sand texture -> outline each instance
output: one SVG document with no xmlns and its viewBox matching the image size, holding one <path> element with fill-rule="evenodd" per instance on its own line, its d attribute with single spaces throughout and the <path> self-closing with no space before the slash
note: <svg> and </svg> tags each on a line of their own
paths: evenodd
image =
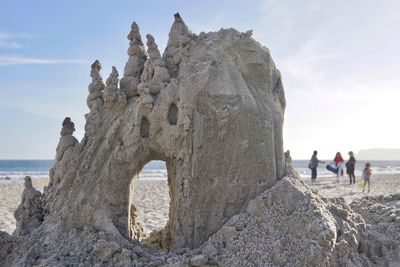
<svg viewBox="0 0 400 267">
<path fill-rule="evenodd" d="M 78 266 L 83 262 L 90 266 L 89 261 L 110 261 L 112 266 L 258 266 L 396 266 L 400 259 L 399 248 L 399 230 L 400 211 L 398 207 L 400 199 L 399 193 L 388 196 L 372 196 L 380 193 L 384 194 L 399 187 L 398 176 L 379 176 L 382 185 L 377 185 L 369 197 L 357 198 L 349 206 L 342 198 L 324 198 L 336 194 L 340 197 L 340 193 L 349 197 L 344 184 L 340 184 L 333 187 L 322 185 L 332 183 L 331 179 L 312 185 L 312 189 L 297 179 L 285 178 L 277 182 L 274 187 L 263 192 L 257 197 L 251 200 L 245 211 L 234 216 L 224 224 L 222 228 L 208 239 L 196 252 L 188 250 L 182 255 L 178 253 L 157 253 L 147 247 L 138 248 L 135 242 L 128 243 L 104 232 L 88 227 L 81 230 L 77 229 L 62 235 L 58 244 L 45 248 L 52 254 L 70 252 L 63 261 L 72 266 Z M 138 180 L 134 202 L 138 208 L 140 223 L 149 229 L 155 226 L 160 228 L 167 220 L 168 196 L 167 181 Z M 13 236 L 0 232 L 0 257 L 4 259 L 4 266 L 11 266 L 21 252 L 14 250 L 9 254 L 10 248 L 23 237 Z M 29 250 L 29 266 L 37 265 L 36 258 L 37 249 L 44 241 L 38 242 L 42 236 L 36 235 L 31 239 L 33 250 Z M 2 182 L 0 188 L 17 195 L 22 187 L 21 182 Z M 46 259 L 41 266 L 52 266 Z M 324 188 L 317 194 L 314 188 Z M 102 236 L 99 241 L 94 242 L 96 236 Z M 354 192 L 353 197 L 363 194 Z M 149 203 L 146 208 L 142 208 L 145 202 Z M 12 201 L 13 197 L 7 197 L 8 201 Z M 88 246 L 90 250 L 81 250 Z M 110 239 L 118 241 L 106 241 Z"/>
<path fill-rule="evenodd" d="M 21 195 L 24 188 L 24 180 L 13 181 L 10 180 L 6 181 L 0 181 L 0 230 L 5 231 L 11 234 L 15 230 L 16 226 L 16 221 L 13 215 L 14 212 L 20 203 L 21 201 Z M 42 179 L 37 179 L 33 180 L 34 187 L 38 190 L 42 192 L 44 187 L 48 184 L 48 179 L 44 178 Z"/>
<path fill-rule="evenodd" d="M 138 180 L 134 197 L 134 204 L 137 209 L 138 220 L 144 229 L 144 231 L 147 235 L 152 230 L 161 228 L 165 226 L 168 220 L 169 198 L 168 188 L 166 180 Z M 11 234 L 15 230 L 16 222 L 13 213 L 21 201 L 21 195 L 24 187 L 23 180 L 18 181 L 0 181 L 0 230 L 5 231 Z M 48 184 L 49 179 L 43 178 L 45 179 L 37 179 L 33 180 L 33 183 L 36 188 L 42 192 L 44 187 Z"/>
<path fill-rule="evenodd" d="M 163 228 L 166 224 L 168 220 L 169 204 L 170 199 L 168 189 L 167 180 L 138 180 L 136 188 L 136 193 L 134 196 L 133 203 L 137 209 L 137 219 L 139 223 L 143 228 L 146 235 L 148 235 L 151 231 L 155 229 L 159 229 Z"/>
<path fill-rule="evenodd" d="M 303 179 L 304 182 L 313 189 L 316 189 L 321 196 L 328 197 L 343 197 L 346 201 L 348 203 L 357 198 L 360 198 L 366 196 L 373 196 L 394 194 L 400 192 L 400 174 L 392 174 L 390 175 L 373 175 L 371 178 L 371 189 L 370 193 L 367 193 L 367 187 L 365 188 L 365 192 L 363 193 L 359 183 L 362 179 L 360 177 L 356 177 L 356 184 L 349 185 L 349 178 L 346 176 L 341 179 L 338 184 L 335 177 L 325 178 L 317 178 L 316 182 L 311 183 L 311 179 Z"/>
<path fill-rule="evenodd" d="M 133 201 L 137 209 L 137 219 L 144 229 L 145 234 L 149 234 L 152 230 L 161 228 L 165 226 L 168 220 L 169 204 L 170 199 L 166 180 L 138 180 Z M 339 183 L 336 182 L 336 178 L 319 178 L 313 185 L 309 179 L 303 179 L 304 182 L 313 189 L 316 189 L 321 196 L 328 197 L 343 197 L 349 204 L 353 199 L 365 196 L 373 196 L 394 194 L 400 192 L 400 175 L 381 175 L 377 176 L 372 176 L 371 183 L 371 193 L 362 193 L 362 189 L 357 185 L 360 180 L 358 177 L 355 185 L 349 185 L 346 177 Z M 23 186 L 23 181 L 0 181 L 0 230 L 12 233 L 15 228 L 15 220 L 13 216 L 14 211 L 20 203 Z M 48 184 L 48 179 L 37 179 L 33 181 L 35 187 L 42 192 L 44 186 Z"/>
</svg>

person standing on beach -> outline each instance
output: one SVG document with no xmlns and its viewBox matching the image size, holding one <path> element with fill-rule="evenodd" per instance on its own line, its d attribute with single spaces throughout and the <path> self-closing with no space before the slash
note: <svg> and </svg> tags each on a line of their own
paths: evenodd
<svg viewBox="0 0 400 267">
<path fill-rule="evenodd" d="M 317 155 L 318 152 L 316 151 L 314 151 L 311 159 L 309 165 L 310 170 L 311 168 L 311 182 L 315 182 L 315 181 L 317 177 L 317 171 L 318 163 L 325 163 L 322 161 L 318 160 Z"/>
<path fill-rule="evenodd" d="M 366 163 L 366 165 L 363 171 L 362 177 L 364 181 L 363 187 L 363 191 L 362 192 L 366 191 L 365 190 L 366 183 L 368 183 L 368 194 L 370 191 L 370 178 L 372 174 L 371 170 L 371 166 L 370 163 Z"/>
<path fill-rule="evenodd" d="M 352 151 L 351 151 L 348 153 L 350 157 L 347 163 L 346 164 L 346 171 L 349 176 L 350 182 L 350 186 L 352 183 L 355 184 L 355 176 L 354 172 L 355 170 L 355 166 L 356 160 Z"/>
<path fill-rule="evenodd" d="M 337 182 L 339 182 L 339 177 L 343 177 L 343 171 L 344 159 L 342 157 L 340 152 L 337 152 L 335 157 L 333 161 L 335 164 L 337 171 Z"/>
</svg>

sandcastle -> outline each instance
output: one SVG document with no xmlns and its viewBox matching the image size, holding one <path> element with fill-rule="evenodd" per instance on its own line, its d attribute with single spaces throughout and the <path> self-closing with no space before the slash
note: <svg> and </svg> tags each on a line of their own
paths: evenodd
<svg viewBox="0 0 400 267">
<path fill-rule="evenodd" d="M 80 145 L 68 134 L 68 142 L 60 140 L 54 172 L 63 171 L 55 175 L 46 195 L 49 214 L 68 214 L 63 225 L 68 229 L 81 228 L 88 224 L 106 231 L 117 231 L 124 235 L 136 235 L 129 224 L 130 216 L 129 190 L 133 178 L 150 160 L 164 160 L 167 165 L 171 200 L 168 224 L 162 233 L 163 247 L 173 249 L 185 247 L 194 248 L 201 244 L 229 218 L 242 210 L 249 200 L 274 184 L 284 173 L 282 129 L 285 100 L 280 74 L 266 49 L 251 39 L 251 33 L 240 33 L 234 30 L 222 30 L 217 33 L 192 35 L 177 13 L 169 35 L 168 44 L 162 58 L 152 34 L 147 34 L 147 54 L 142 43 L 138 25 L 134 22 L 128 37 L 130 44 L 128 51 L 129 59 L 118 89 L 118 70 L 114 67 L 105 85 L 100 74 L 102 65 L 97 59 L 91 66 L 91 81 L 87 103 L 90 111 L 86 116 L 85 136 Z"/>
<path fill-rule="evenodd" d="M 105 84 L 100 73 L 103 67 L 98 59 L 91 65 L 89 92 L 87 103 L 90 111 L 86 116 L 85 135 L 80 143 L 72 134 L 75 128 L 70 118 L 64 119 L 54 165 L 50 172 L 50 182 L 42 197 L 41 223 L 25 229 L 25 240 L 17 231 L 12 237 L 0 232 L 0 264 L 40 265 L 45 266 L 66 263 L 73 266 L 216 266 L 336 266 L 346 264 L 357 266 L 395 262 L 399 242 L 380 239 L 380 235 L 369 232 L 366 222 L 342 200 L 322 198 L 302 183 L 291 164 L 290 152 L 283 153 L 282 129 L 286 103 L 281 77 L 267 49 L 251 38 L 252 31 L 242 33 L 232 29 L 222 29 L 216 32 L 192 34 L 178 13 L 175 17 L 164 53 L 160 53 L 154 37 L 147 33 L 147 52 L 144 46 L 138 25 L 134 22 L 128 35 L 129 45 L 128 52 L 129 58 L 120 81 L 118 71 L 114 66 Z M 160 247 L 171 253 L 158 252 L 138 242 L 142 235 L 141 228 L 136 222 L 130 196 L 134 178 L 151 159 L 166 161 L 170 199 L 169 221 L 162 231 L 157 232 Z"/>
</svg>

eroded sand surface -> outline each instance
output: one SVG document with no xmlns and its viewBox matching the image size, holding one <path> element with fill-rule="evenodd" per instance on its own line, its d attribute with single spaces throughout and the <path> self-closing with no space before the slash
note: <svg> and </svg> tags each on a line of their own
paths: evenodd
<svg viewBox="0 0 400 267">
<path fill-rule="evenodd" d="M 136 193 L 134 197 L 134 203 L 138 211 L 138 221 L 143 227 L 146 234 L 155 229 L 164 227 L 168 220 L 169 204 L 169 196 L 167 180 L 138 180 L 137 184 Z M 310 179 L 302 179 L 306 184 L 312 188 L 317 190 L 322 196 L 329 197 L 343 197 L 349 204 L 353 199 L 368 195 L 374 196 L 379 195 L 386 195 L 400 192 L 400 175 L 380 175 L 378 176 L 373 176 L 371 180 L 371 193 L 362 193 L 362 189 L 357 185 L 360 179 L 358 176 L 356 185 L 349 185 L 347 176 L 339 183 L 336 182 L 336 178 L 321 178 L 311 185 Z M 20 201 L 23 188 L 23 181 L 0 181 L 0 230 L 10 233 L 15 230 L 15 221 L 13 213 Z M 48 184 L 48 179 L 37 179 L 33 181 L 35 187 L 42 192 L 44 186 Z"/>
</svg>

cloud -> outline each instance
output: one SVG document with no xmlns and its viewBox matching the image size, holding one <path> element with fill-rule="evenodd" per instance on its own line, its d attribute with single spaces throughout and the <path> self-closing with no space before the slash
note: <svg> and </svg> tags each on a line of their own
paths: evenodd
<svg viewBox="0 0 400 267">
<path fill-rule="evenodd" d="M 8 40 L 1 40 L 0 38 L 0 48 L 1 48 L 18 49 L 23 47 L 23 45 L 22 45 L 17 42 L 12 41 Z"/>
<path fill-rule="evenodd" d="M 18 49 L 23 47 L 23 45 L 14 40 L 13 39 L 12 35 L 8 33 L 4 32 L 0 32 L 0 48 L 5 48 Z"/>
<path fill-rule="evenodd" d="M 337 44 L 341 41 L 335 40 L 340 38 L 332 38 L 325 32 L 316 33 L 312 38 L 305 39 L 302 44 L 299 44 L 298 48 L 286 56 L 281 58 L 281 66 L 283 73 L 288 75 L 297 82 L 303 85 L 303 89 L 317 89 L 325 86 L 325 83 L 332 83 L 326 77 L 329 72 L 325 66 L 332 66 L 332 61 L 336 61 L 344 58 L 349 55 L 345 49 L 341 49 Z"/>
<path fill-rule="evenodd" d="M 42 58 L 38 58 L 29 56 L 17 55 L 0 55 L 0 66 L 19 65 L 41 65 L 64 64 L 85 64 L 88 62 L 84 60 L 72 59 L 64 59 Z M 11 33 L 6 31 L 0 31 L 0 48 L 13 49 L 20 49 L 24 47 L 20 40 L 34 39 L 36 37 L 30 34 L 18 32 Z"/>
<path fill-rule="evenodd" d="M 19 55 L 0 55 L 0 66 L 19 65 L 43 65 L 64 64 L 85 64 L 89 62 L 85 60 L 75 59 L 56 59 L 28 57 Z"/>
<path fill-rule="evenodd" d="M 13 49 L 19 49 L 24 47 L 24 45 L 18 40 L 21 39 L 32 39 L 35 37 L 31 35 L 26 33 L 13 33 L 2 31 L 0 31 L 0 48 Z"/>
</svg>

